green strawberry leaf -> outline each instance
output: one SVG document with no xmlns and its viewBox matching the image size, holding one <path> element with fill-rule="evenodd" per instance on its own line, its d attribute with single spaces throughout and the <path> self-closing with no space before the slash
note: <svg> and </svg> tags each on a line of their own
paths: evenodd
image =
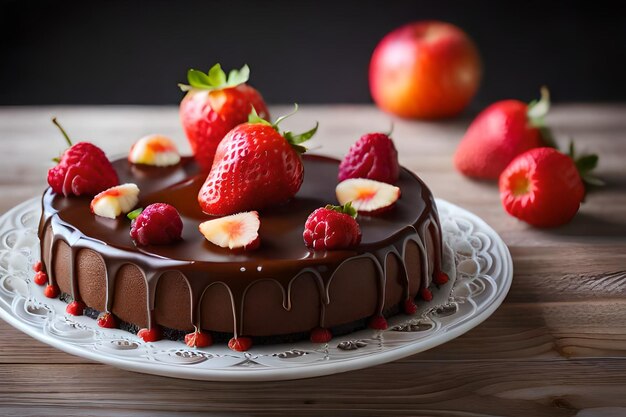
<svg viewBox="0 0 626 417">
<path fill-rule="evenodd" d="M 255 123 L 262 124 L 274 127 L 270 122 L 266 120 L 259 116 L 254 107 L 255 106 L 252 106 L 250 114 L 248 116 L 248 123 Z"/>
<path fill-rule="evenodd" d="M 583 182 L 588 185 L 596 187 L 601 187 L 606 185 L 606 182 L 599 178 L 589 174 L 582 177 Z"/>
<path fill-rule="evenodd" d="M 292 112 L 282 116 L 278 117 L 274 123 L 274 126 L 278 126 L 282 121 L 295 114 L 296 114 L 299 108 L 297 103 L 294 103 L 294 109 Z"/>
<path fill-rule="evenodd" d="M 546 126 L 539 126 L 538 128 L 542 141 L 545 146 L 553 148 L 558 150 L 558 146 L 550 128 Z"/>
<path fill-rule="evenodd" d="M 568 148 L 568 154 L 574 161 L 576 167 L 584 184 L 588 186 L 600 187 L 605 185 L 605 182 L 599 178 L 590 173 L 597 167 L 599 160 L 599 156 L 596 154 L 589 154 L 577 155 L 576 152 L 574 141 L 571 139 Z"/>
<path fill-rule="evenodd" d="M 244 83 L 248 81 L 250 73 L 249 67 L 245 65 L 239 70 L 234 69 L 230 71 L 228 77 L 222 69 L 219 63 L 212 66 L 207 73 L 194 69 L 190 69 L 187 74 L 188 82 L 190 84 L 178 84 L 182 91 L 189 91 L 193 89 L 212 90 L 233 87 Z"/>
<path fill-rule="evenodd" d="M 226 84 L 226 74 L 222 69 L 219 63 L 211 67 L 207 74 L 210 85 L 214 87 L 218 87 L 222 86 Z"/>
<path fill-rule="evenodd" d="M 227 85 L 234 86 L 245 83 L 249 80 L 250 71 L 248 66 L 245 65 L 239 70 L 234 69 L 230 71 L 228 76 Z"/>
<path fill-rule="evenodd" d="M 598 155 L 594 154 L 590 154 L 588 155 L 584 155 L 575 160 L 575 164 L 582 176 L 596 168 L 598 163 Z"/>
<path fill-rule="evenodd" d="M 134 220 L 142 213 L 143 209 L 144 208 L 139 208 L 132 211 L 127 214 L 127 218 L 131 220 Z"/>
<path fill-rule="evenodd" d="M 280 133 L 297 152 L 303 154 L 308 149 L 300 144 L 307 141 L 316 133 L 319 126 L 317 121 L 315 127 L 305 132 L 298 134 L 294 134 L 293 132 L 289 131 L 280 132 L 278 124 L 298 111 L 298 105 L 294 104 L 295 109 L 289 114 L 279 117 L 273 124 L 266 120 L 260 117 L 253 107 L 248 117 L 248 123 L 258 123 L 270 126 Z"/>
<path fill-rule="evenodd" d="M 308 131 L 295 135 L 289 131 L 284 132 L 283 135 L 288 141 L 291 145 L 298 145 L 302 143 L 307 141 L 315 135 L 319 126 L 319 122 L 316 122 L 316 126 Z"/>
<path fill-rule="evenodd" d="M 336 211 L 340 213 L 346 214 L 354 218 L 358 217 L 357 216 L 357 211 L 353 206 L 352 208 L 351 202 L 348 202 L 342 206 L 333 205 L 329 204 L 324 207 L 328 209 Z"/>
</svg>

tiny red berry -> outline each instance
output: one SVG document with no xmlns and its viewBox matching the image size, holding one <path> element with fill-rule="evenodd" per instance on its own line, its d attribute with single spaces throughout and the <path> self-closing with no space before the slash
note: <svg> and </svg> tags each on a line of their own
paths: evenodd
<svg viewBox="0 0 626 417">
<path fill-rule="evenodd" d="M 250 338 L 246 337 L 234 337 L 229 340 L 228 345 L 230 349 L 238 352 L 242 352 L 246 351 L 250 349 L 252 345 L 252 341 Z"/>
<path fill-rule="evenodd" d="M 162 332 L 160 327 L 156 326 L 149 329 L 145 328 L 138 331 L 137 336 L 145 342 L 154 342 L 158 341 L 162 339 Z"/>
<path fill-rule="evenodd" d="M 404 313 L 408 315 L 412 315 L 416 313 L 417 311 L 417 306 L 413 300 L 411 299 L 407 299 L 409 300 L 405 300 L 403 308 Z"/>
<path fill-rule="evenodd" d="M 375 330 L 385 330 L 388 328 L 388 324 L 386 320 L 382 315 L 378 315 L 371 318 L 368 323 L 368 327 Z"/>
<path fill-rule="evenodd" d="M 44 295 L 49 298 L 54 298 L 58 297 L 60 292 L 59 287 L 55 284 L 50 284 L 45 287 L 44 291 Z"/>
<path fill-rule="evenodd" d="M 313 343 L 328 343 L 332 338 L 332 333 L 329 329 L 320 327 L 316 327 L 318 328 L 313 329 L 310 334 L 310 341 Z"/>
<path fill-rule="evenodd" d="M 422 288 L 420 292 L 421 297 L 426 301 L 430 301 L 433 299 L 433 295 L 429 288 Z"/>
<path fill-rule="evenodd" d="M 39 261 L 34 264 L 33 265 L 33 271 L 37 273 L 37 272 L 41 272 L 43 269 L 42 262 Z"/>
<path fill-rule="evenodd" d="M 82 316 L 86 307 L 85 302 L 75 300 L 73 301 L 67 305 L 66 310 L 67 313 L 74 316 Z"/>
<path fill-rule="evenodd" d="M 447 283 L 449 280 L 449 278 L 447 274 L 441 271 L 438 271 L 435 275 L 433 280 L 435 284 L 439 285 L 443 285 Z"/>
<path fill-rule="evenodd" d="M 47 284 L 48 282 L 48 277 L 46 273 L 42 271 L 39 271 L 35 273 L 33 280 L 36 284 L 42 286 Z"/>
<path fill-rule="evenodd" d="M 212 337 L 210 333 L 206 332 L 195 331 L 191 333 L 186 334 L 184 340 L 186 345 L 190 347 L 194 347 L 201 348 L 211 346 L 213 343 Z"/>
<path fill-rule="evenodd" d="M 104 328 L 117 328 L 118 325 L 117 320 L 113 314 L 108 312 L 104 312 L 99 315 L 97 319 L 97 323 L 99 327 Z"/>
</svg>

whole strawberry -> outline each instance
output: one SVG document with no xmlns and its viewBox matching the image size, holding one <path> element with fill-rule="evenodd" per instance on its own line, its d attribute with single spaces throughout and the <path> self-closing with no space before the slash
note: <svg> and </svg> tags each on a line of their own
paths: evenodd
<svg viewBox="0 0 626 417">
<path fill-rule="evenodd" d="M 400 169 L 398 161 L 398 154 L 393 142 L 387 134 L 381 133 L 369 133 L 362 136 L 351 148 L 340 164 L 339 169 L 338 180 L 341 181 L 352 178 L 365 178 L 387 183 L 394 184 L 398 180 Z"/>
<path fill-rule="evenodd" d="M 141 210 L 135 210 L 127 215 L 133 221 L 131 227 L 130 235 L 135 242 L 140 245 L 161 245 L 173 243 L 181 239 L 183 224 L 180 216 L 178 212 L 173 206 L 163 203 L 154 203 Z"/>
<path fill-rule="evenodd" d="M 286 116 L 280 118 L 273 124 L 259 117 L 253 109 L 248 123 L 237 126 L 227 134 L 218 146 L 213 165 L 198 195 L 199 203 L 204 213 L 215 216 L 222 216 L 242 212 L 257 210 L 287 202 L 295 195 L 302 185 L 304 172 L 300 154 L 306 150 L 300 144 L 312 137 L 317 129 L 317 125 L 309 131 L 298 135 L 288 132 L 279 132 L 278 125 Z"/>
<path fill-rule="evenodd" d="M 310 214 L 306 221 L 303 236 L 306 246 L 318 250 L 331 250 L 349 248 L 358 245 L 361 240 L 361 232 L 358 224 L 355 219 L 358 212 L 348 203 L 342 206 L 338 206 L 328 205 L 322 208 L 319 208 Z"/>
<path fill-rule="evenodd" d="M 569 156 L 561 153 L 553 148 L 544 147 L 530 150 L 516 157 L 500 176 L 499 183 L 500 195 L 503 206 L 508 213 L 536 227 L 555 227 L 569 222 L 577 212 L 585 194 L 585 187 L 573 159 Z"/>
<path fill-rule="evenodd" d="M 187 92 L 180 104 L 180 117 L 184 130 L 196 159 L 203 169 L 207 171 L 211 168 L 217 146 L 226 134 L 236 126 L 247 121 L 252 108 L 263 118 L 269 118 L 267 107 L 259 92 L 246 84 L 249 77 L 249 69 L 247 65 L 238 70 L 232 70 L 227 77 L 220 65 L 216 64 L 206 73 L 192 69 L 188 71 L 188 79 L 189 85 L 179 85 L 182 90 Z"/>
<path fill-rule="evenodd" d="M 119 184 L 118 176 L 111 163 L 101 149 L 90 143 L 86 142 L 72 143 L 68 135 L 54 117 L 53 122 L 60 130 L 70 147 L 63 153 L 56 166 L 50 169 L 47 177 L 48 183 L 54 192 L 66 196 L 74 195 L 78 196 L 83 195 L 94 196 L 102 191 Z"/>
<path fill-rule="evenodd" d="M 457 169 L 466 176 L 482 179 L 496 179 L 504 169 L 515 157 L 528 150 L 544 146 L 554 146 L 550 132 L 545 126 L 543 120 L 549 109 L 549 91 L 543 87 L 541 100 L 527 105 L 519 100 L 506 100 L 494 103 L 481 112 L 471 124 L 459 145 L 454 157 L 454 162 Z"/>
</svg>

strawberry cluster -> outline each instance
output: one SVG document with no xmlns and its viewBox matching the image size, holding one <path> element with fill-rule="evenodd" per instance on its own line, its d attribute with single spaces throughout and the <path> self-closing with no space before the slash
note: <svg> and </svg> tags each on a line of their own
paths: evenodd
<svg viewBox="0 0 626 417">
<path fill-rule="evenodd" d="M 578 211 L 585 195 L 585 185 L 602 185 L 601 181 L 590 174 L 599 161 L 596 155 L 576 155 L 572 143 L 568 154 L 559 152 L 550 130 L 543 121 L 550 107 L 549 91 L 544 86 L 540 100 L 527 104 L 517 100 L 506 100 L 495 103 L 488 107 L 471 123 L 454 156 L 455 165 L 460 172 L 470 177 L 490 180 L 498 178 L 501 202 L 506 212 L 535 227 L 556 227 L 570 222 Z"/>
</svg>

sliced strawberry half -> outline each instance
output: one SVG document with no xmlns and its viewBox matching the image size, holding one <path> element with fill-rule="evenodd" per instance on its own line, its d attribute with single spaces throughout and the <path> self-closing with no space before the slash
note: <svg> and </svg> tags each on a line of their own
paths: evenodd
<svg viewBox="0 0 626 417">
<path fill-rule="evenodd" d="M 236 214 L 206 221 L 199 225 L 199 229 L 208 241 L 223 248 L 248 250 L 255 249 L 259 246 L 260 240 L 258 232 L 260 227 L 260 222 L 258 212 L 253 211 Z"/>
<path fill-rule="evenodd" d="M 336 195 L 338 200 L 341 205 L 351 202 L 352 206 L 361 214 L 377 214 L 388 210 L 392 208 L 401 195 L 400 188 L 386 183 L 368 179 L 358 178 L 344 180 L 336 186 Z"/>
<path fill-rule="evenodd" d="M 131 147 L 128 158 L 129 162 L 137 164 L 151 165 L 161 167 L 171 166 L 179 163 L 181 158 L 175 143 L 167 137 L 161 135 L 153 134 L 141 138 Z"/>
<path fill-rule="evenodd" d="M 96 215 L 109 218 L 114 219 L 123 213 L 128 213 L 135 207 L 138 202 L 139 189 L 136 184 L 131 183 L 127 183 L 110 188 L 96 195 L 91 202 L 91 211 Z"/>
</svg>

